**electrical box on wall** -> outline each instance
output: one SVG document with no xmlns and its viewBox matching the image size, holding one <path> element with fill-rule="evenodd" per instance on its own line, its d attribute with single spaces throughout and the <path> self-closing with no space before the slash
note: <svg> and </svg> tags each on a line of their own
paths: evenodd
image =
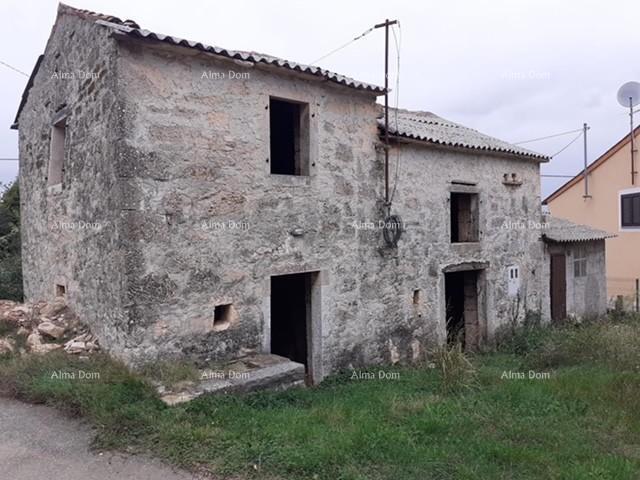
<svg viewBox="0 0 640 480">
<path fill-rule="evenodd" d="M 521 286 L 520 280 L 519 267 L 514 265 L 507 268 L 508 292 L 508 296 L 517 296 L 520 290 L 520 284 Z"/>
</svg>

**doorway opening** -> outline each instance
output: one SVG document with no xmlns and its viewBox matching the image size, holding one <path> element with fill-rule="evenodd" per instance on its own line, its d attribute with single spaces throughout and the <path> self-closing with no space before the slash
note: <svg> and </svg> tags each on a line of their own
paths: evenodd
<svg viewBox="0 0 640 480">
<path fill-rule="evenodd" d="M 465 350 L 475 350 L 479 346 L 481 333 L 480 326 L 478 308 L 478 270 L 464 271 L 445 273 L 446 324 L 447 344 L 461 343 Z"/>
<path fill-rule="evenodd" d="M 567 315 L 566 306 L 566 256 L 563 254 L 552 254 L 550 267 L 551 273 L 550 278 L 551 316 L 553 322 L 560 322 L 565 319 Z"/>
<path fill-rule="evenodd" d="M 309 374 L 311 348 L 312 286 L 317 272 L 271 276 L 271 353 L 285 357 L 295 362 L 304 364 Z"/>
</svg>

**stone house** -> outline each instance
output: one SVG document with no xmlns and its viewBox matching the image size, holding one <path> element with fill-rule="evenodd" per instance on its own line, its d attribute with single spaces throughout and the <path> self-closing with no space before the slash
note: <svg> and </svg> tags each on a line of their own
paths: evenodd
<svg viewBox="0 0 640 480">
<path fill-rule="evenodd" d="M 232 51 L 150 32 L 131 22 L 60 5 L 53 31 L 24 92 L 14 127 L 19 129 L 24 279 L 27 300 L 63 295 L 112 354 L 132 364 L 177 357 L 222 360 L 268 351 L 304 364 L 312 382 L 339 368 L 377 363 L 421 361 L 429 346 L 459 337 L 471 349 L 491 340 L 498 325 L 531 312 L 548 312 L 549 294 L 541 230 L 539 165 L 548 158 L 425 112 L 390 112 L 392 212 L 402 218 L 402 236 L 395 246 L 385 241 L 384 160 L 378 98 L 384 90 L 325 70 L 251 52 Z"/>
<path fill-rule="evenodd" d="M 550 279 L 550 300 L 548 304 L 549 310 L 544 312 L 545 316 L 555 322 L 561 321 L 568 317 L 577 318 L 592 318 L 603 314 L 607 309 L 607 305 L 605 240 L 617 236 L 585 225 L 579 225 L 562 218 L 549 217 L 544 220 L 548 225 L 542 234 L 545 245 L 545 276 Z"/>
</svg>

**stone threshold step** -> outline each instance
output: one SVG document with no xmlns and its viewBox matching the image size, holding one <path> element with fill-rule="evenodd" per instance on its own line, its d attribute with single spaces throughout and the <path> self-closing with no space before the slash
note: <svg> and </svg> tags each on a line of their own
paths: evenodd
<svg viewBox="0 0 640 480">
<path fill-rule="evenodd" d="M 168 391 L 160 385 L 158 389 L 162 401 L 169 405 L 174 405 L 190 401 L 204 394 L 229 394 L 244 393 L 262 390 L 274 390 L 279 391 L 298 386 L 305 386 L 305 369 L 304 365 L 276 355 L 268 354 L 260 354 L 241 358 L 227 365 L 226 369 L 218 370 L 206 369 L 201 371 L 201 381 L 185 386 L 177 391 Z"/>
</svg>

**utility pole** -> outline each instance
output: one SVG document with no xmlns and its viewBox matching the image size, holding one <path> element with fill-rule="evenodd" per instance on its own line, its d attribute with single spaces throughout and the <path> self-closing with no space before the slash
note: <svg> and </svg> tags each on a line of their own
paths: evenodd
<svg viewBox="0 0 640 480">
<path fill-rule="evenodd" d="M 584 199 L 591 198 L 591 196 L 589 193 L 588 177 L 588 173 L 587 168 L 588 168 L 587 147 L 587 132 L 589 129 L 587 123 L 583 123 L 584 157 L 584 180 L 585 192 L 583 196 Z"/>
<path fill-rule="evenodd" d="M 388 90 L 389 62 L 389 27 L 392 25 L 397 24 L 397 20 L 391 20 L 387 19 L 383 22 L 374 26 L 374 29 L 385 27 L 385 140 L 385 160 L 384 164 L 385 184 L 385 203 L 386 215 L 389 216 L 390 212 L 389 179 L 389 135 L 388 131 L 389 125 Z"/>
<path fill-rule="evenodd" d="M 635 149 L 634 130 L 634 123 L 633 98 L 629 96 L 630 118 L 630 134 L 631 156 L 631 184 L 635 186 L 635 177 L 637 173 L 635 163 L 635 153 L 636 153 Z"/>
</svg>

